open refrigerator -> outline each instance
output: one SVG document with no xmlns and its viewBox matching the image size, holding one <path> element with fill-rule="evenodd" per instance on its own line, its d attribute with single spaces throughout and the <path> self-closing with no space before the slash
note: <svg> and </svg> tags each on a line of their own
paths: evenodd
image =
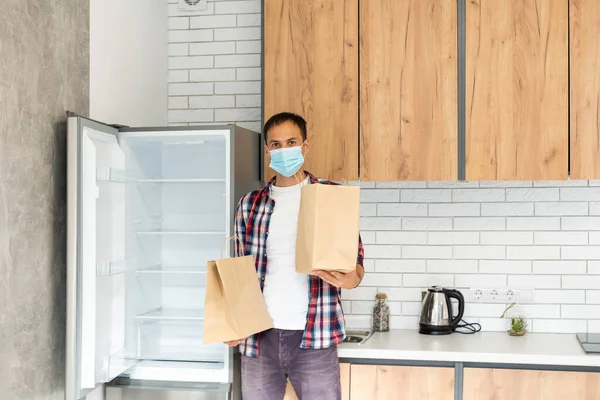
<svg viewBox="0 0 600 400">
<path fill-rule="evenodd" d="M 122 399 L 223 399 L 236 397 L 237 374 L 233 350 L 223 344 L 203 345 L 203 316 L 206 261 L 220 258 L 224 240 L 233 233 L 234 211 L 240 196 L 260 186 L 260 134 L 232 125 L 208 127 L 128 128 L 108 125 L 70 114 L 68 120 L 67 313 L 67 400 L 80 399 L 99 386 L 105 385 L 107 398 Z"/>
</svg>

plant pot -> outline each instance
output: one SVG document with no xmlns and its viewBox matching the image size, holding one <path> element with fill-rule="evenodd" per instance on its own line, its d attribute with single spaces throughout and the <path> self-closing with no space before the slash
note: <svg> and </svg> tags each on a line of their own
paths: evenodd
<svg viewBox="0 0 600 400">
<path fill-rule="evenodd" d="M 511 336 L 524 336 L 527 332 L 526 328 L 525 330 L 517 331 L 507 330 L 507 333 Z"/>
</svg>

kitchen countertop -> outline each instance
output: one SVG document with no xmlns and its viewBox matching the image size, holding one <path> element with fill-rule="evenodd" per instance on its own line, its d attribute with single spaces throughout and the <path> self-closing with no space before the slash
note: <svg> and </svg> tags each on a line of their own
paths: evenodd
<svg viewBox="0 0 600 400">
<path fill-rule="evenodd" d="M 395 330 L 385 333 L 376 333 L 363 344 L 344 343 L 338 346 L 339 359 L 364 359 L 410 361 L 449 362 L 540 365 L 582 367 L 600 367 L 600 355 L 585 354 L 575 334 L 557 334 L 529 333 L 522 337 L 513 337 L 503 332 L 481 332 L 469 335 L 455 333 L 450 335 L 440 336 L 421 335 L 415 330 Z"/>
</svg>

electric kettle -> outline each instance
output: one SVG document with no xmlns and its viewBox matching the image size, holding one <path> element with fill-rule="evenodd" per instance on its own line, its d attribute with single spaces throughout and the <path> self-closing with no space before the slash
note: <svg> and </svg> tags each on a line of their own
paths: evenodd
<svg viewBox="0 0 600 400">
<path fill-rule="evenodd" d="M 465 301 L 462 293 L 454 289 L 448 289 L 438 286 L 432 286 L 423 294 L 419 325 L 420 325 L 419 334 L 439 335 L 450 334 L 455 330 L 462 319 L 464 313 Z M 458 300 L 458 314 L 454 316 L 451 298 Z"/>
</svg>

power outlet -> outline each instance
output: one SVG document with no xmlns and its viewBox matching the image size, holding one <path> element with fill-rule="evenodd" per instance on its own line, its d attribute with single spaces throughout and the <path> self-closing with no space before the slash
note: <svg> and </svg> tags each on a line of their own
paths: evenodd
<svg viewBox="0 0 600 400">
<path fill-rule="evenodd" d="M 510 303 L 518 301 L 518 291 L 515 289 L 505 289 L 502 294 L 503 298 L 506 302 L 510 302 Z"/>
<path fill-rule="evenodd" d="M 471 300 L 474 302 L 483 302 L 485 297 L 485 293 L 484 289 L 478 288 L 471 288 L 470 290 Z"/>
<path fill-rule="evenodd" d="M 533 290 L 521 289 L 506 287 L 499 287 L 493 288 L 471 288 L 469 292 L 470 296 L 469 298 L 471 302 L 488 303 L 500 303 L 509 304 L 513 302 L 533 302 Z"/>
<path fill-rule="evenodd" d="M 501 291 L 498 289 L 489 289 L 486 294 L 486 300 L 490 302 L 497 302 L 501 300 L 502 298 Z"/>
</svg>

